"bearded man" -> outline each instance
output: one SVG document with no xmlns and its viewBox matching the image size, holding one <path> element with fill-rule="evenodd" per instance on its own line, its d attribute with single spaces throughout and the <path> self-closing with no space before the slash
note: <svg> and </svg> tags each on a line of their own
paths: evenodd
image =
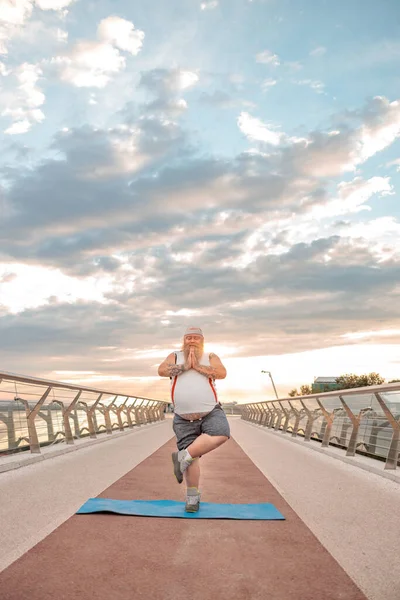
<svg viewBox="0 0 400 600">
<path fill-rule="evenodd" d="M 174 473 L 180 484 L 185 476 L 187 490 L 185 510 L 190 513 L 199 511 L 201 494 L 199 490 L 200 472 L 199 457 L 217 448 L 230 438 L 230 430 L 227 418 L 218 400 L 215 383 L 215 379 L 225 379 L 226 370 L 218 356 L 213 353 L 204 356 L 204 338 L 201 328 L 190 327 L 185 330 L 181 352 L 171 352 L 158 368 L 158 375 L 171 378 L 171 397 L 174 407 L 173 429 L 177 439 L 178 452 L 172 454 Z"/>
</svg>

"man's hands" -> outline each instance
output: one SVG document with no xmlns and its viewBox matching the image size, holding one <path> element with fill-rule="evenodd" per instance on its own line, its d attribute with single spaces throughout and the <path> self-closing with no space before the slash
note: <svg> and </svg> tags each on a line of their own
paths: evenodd
<svg viewBox="0 0 400 600">
<path fill-rule="evenodd" d="M 198 366 L 198 361 L 195 355 L 194 347 L 190 347 L 190 350 L 187 359 L 184 364 L 168 364 L 170 377 L 180 376 L 182 373 Z"/>
<path fill-rule="evenodd" d="M 191 368 L 192 368 L 197 371 L 199 366 L 199 364 L 197 356 L 196 357 L 195 351 L 193 347 L 190 348 L 189 359 L 191 356 Z"/>
<path fill-rule="evenodd" d="M 185 371 L 189 370 L 193 367 L 192 362 L 193 364 L 194 348 L 192 347 L 190 347 L 189 353 L 186 361 L 184 365 Z"/>
</svg>

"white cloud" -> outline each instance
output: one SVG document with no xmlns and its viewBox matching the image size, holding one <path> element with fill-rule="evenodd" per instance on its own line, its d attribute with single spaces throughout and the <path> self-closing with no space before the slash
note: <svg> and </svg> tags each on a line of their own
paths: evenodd
<svg viewBox="0 0 400 600">
<path fill-rule="evenodd" d="M 270 64 L 270 65 L 275 67 L 280 65 L 280 61 L 279 56 L 275 54 L 268 50 L 264 50 L 266 51 L 261 52 L 256 55 L 256 62 L 264 64 Z"/>
<path fill-rule="evenodd" d="M 274 86 L 277 84 L 277 80 L 270 78 L 267 79 L 262 82 L 262 83 L 261 87 L 263 91 L 265 91 Z"/>
<path fill-rule="evenodd" d="M 0 290 L 0 304 L 7 308 L 10 313 L 16 314 L 28 308 L 32 308 L 48 304 L 51 299 L 72 303 L 78 300 L 106 303 L 103 295 L 111 288 L 111 281 L 109 277 L 89 277 L 85 279 L 71 277 L 62 273 L 59 269 L 52 269 L 44 267 L 21 264 L 0 264 L 0 277 L 5 274 L 15 276 L 2 283 Z"/>
<path fill-rule="evenodd" d="M 350 224 L 345 223 L 342 228 L 337 227 L 336 232 L 348 238 L 359 242 L 360 239 L 364 240 L 369 249 L 373 254 L 377 262 L 400 259 L 400 248 L 398 242 L 400 235 L 400 223 L 394 217 L 388 216 L 366 221 L 354 222 Z"/>
<path fill-rule="evenodd" d="M 362 124 L 357 127 L 340 130 L 333 130 L 327 133 L 312 133 L 309 138 L 292 149 L 293 160 L 299 172 L 316 177 L 333 177 L 345 172 L 355 171 L 356 167 L 364 162 L 393 143 L 400 135 L 400 101 L 389 102 L 386 98 L 376 97 L 361 111 L 356 111 L 349 117 L 362 121 Z"/>
<path fill-rule="evenodd" d="M 126 63 L 125 59 L 116 48 L 106 43 L 83 41 L 76 44 L 68 56 L 61 56 L 52 61 L 61 66 L 61 79 L 78 87 L 92 87 L 103 88 L 108 84 L 113 75 L 124 69 Z"/>
<path fill-rule="evenodd" d="M 47 10 L 62 11 L 75 0 L 0 0 L 0 54 L 7 54 L 8 50 L 7 47 L 9 40 L 15 35 L 22 32 L 24 26 L 31 16 L 35 5 L 42 10 Z"/>
<path fill-rule="evenodd" d="M 325 204 L 317 205 L 311 211 L 312 216 L 318 218 L 324 218 L 359 212 L 363 210 L 371 210 L 369 206 L 366 204 L 371 197 L 376 194 L 383 196 L 392 194 L 393 190 L 389 177 L 380 177 L 376 176 L 364 181 L 361 177 L 357 177 L 348 182 L 340 182 L 337 187 L 338 192 L 336 197 Z"/>
<path fill-rule="evenodd" d="M 5 76 L 6 76 L 11 72 L 6 66 L 3 62 L 0 62 L 0 75 Z"/>
<path fill-rule="evenodd" d="M 126 173 L 133 173 L 139 170 L 152 159 L 150 156 L 140 150 L 139 141 L 140 131 L 136 128 L 129 128 L 121 127 L 113 130 L 110 134 L 109 140 L 111 148 L 111 151 L 106 164 L 96 165 L 87 170 L 86 177 L 90 179 L 95 179 L 125 174 Z"/>
<path fill-rule="evenodd" d="M 180 89 L 182 90 L 187 88 L 190 87 L 198 82 L 199 78 L 197 74 L 190 71 L 180 71 L 179 77 Z"/>
<path fill-rule="evenodd" d="M 385 97 L 376 97 L 373 101 L 377 111 L 369 119 L 367 115 L 366 121 L 359 130 L 359 141 L 354 156 L 356 163 L 365 161 L 369 158 L 390 145 L 394 140 L 400 136 L 400 102 L 397 100 L 390 103 Z"/>
<path fill-rule="evenodd" d="M 115 74 L 123 70 L 126 65 L 126 60 L 119 50 L 135 55 L 141 50 L 145 33 L 134 29 L 133 23 L 124 19 L 112 16 L 102 20 L 98 27 L 97 33 L 100 41 L 82 41 L 77 43 L 70 52 L 52 59 L 52 63 L 60 66 L 60 75 L 61 79 L 78 87 L 93 87 L 102 88 L 106 86 Z"/>
<path fill-rule="evenodd" d="M 325 54 L 327 50 L 326 47 L 322 46 L 319 46 L 315 48 L 310 52 L 311 57 L 312 56 L 321 56 Z"/>
<path fill-rule="evenodd" d="M 171 69 L 154 69 L 142 75 L 141 84 L 152 92 L 158 96 L 168 96 L 175 95 L 181 91 L 196 84 L 199 80 L 199 76 L 195 72 L 184 70 L 177 68 Z"/>
<path fill-rule="evenodd" d="M 237 123 L 239 128 L 249 139 L 264 142 L 273 145 L 279 145 L 283 139 L 283 134 L 272 130 L 259 119 L 252 117 L 248 112 L 242 112 L 238 118 Z"/>
<path fill-rule="evenodd" d="M 305 79 L 304 80 L 300 80 L 296 82 L 299 86 L 300 85 L 308 86 L 315 91 L 320 94 L 324 93 L 324 89 L 325 85 L 321 82 L 317 80 Z"/>
<path fill-rule="evenodd" d="M 219 3 L 218 0 L 207 0 L 209 1 L 202 2 L 200 5 L 201 10 L 211 10 L 217 8 Z"/>
<path fill-rule="evenodd" d="M 140 82 L 140 86 L 151 92 L 156 98 L 145 105 L 147 113 L 151 115 L 160 114 L 171 117 L 176 117 L 186 110 L 188 105 L 185 99 L 179 96 L 183 91 L 197 84 L 199 77 L 197 73 L 190 71 L 177 68 L 165 69 L 165 68 L 153 69 L 142 74 Z"/>
<path fill-rule="evenodd" d="M 16 91 L 10 94 L 5 96 L 5 106 L 1 114 L 12 118 L 13 124 L 4 132 L 11 135 L 23 133 L 29 130 L 34 123 L 39 123 L 45 119 L 44 114 L 40 108 L 43 104 L 45 100 L 45 96 L 36 84 L 43 73 L 37 65 L 25 63 L 17 68 L 13 73 L 17 79 L 18 85 Z"/>
<path fill-rule="evenodd" d="M 375 337 L 385 337 L 400 336 L 400 329 L 388 329 L 386 330 L 364 331 L 348 333 L 341 335 L 340 337 L 348 339 L 359 339 Z"/>
<path fill-rule="evenodd" d="M 400 158 L 389 162 L 389 163 L 386 164 L 387 167 L 396 166 L 397 171 L 400 171 Z M 0 67 L 0 71 L 1 73 L 1 69 Z"/>
<path fill-rule="evenodd" d="M 48 10 L 61 11 L 70 5 L 76 0 L 35 0 L 35 4 L 42 10 Z"/>
<path fill-rule="evenodd" d="M 7 54 L 7 46 L 8 42 L 21 27 L 30 16 L 33 9 L 33 4 L 31 0 L 16 0 L 12 1 L 8 0 L 0 0 L 0 54 Z"/>
<path fill-rule="evenodd" d="M 31 14 L 33 9 L 33 4 L 32 0 L 0 0 L 0 19 L 3 24 L 14 25 L 22 25 L 25 21 Z"/>
<path fill-rule="evenodd" d="M 68 40 L 68 32 L 63 30 L 59 28 L 57 28 L 56 33 L 56 39 L 60 42 L 67 42 Z"/>
<path fill-rule="evenodd" d="M 23 119 L 14 123 L 3 132 L 10 135 L 17 135 L 25 133 L 31 128 L 31 123 L 27 119 Z"/>
<path fill-rule="evenodd" d="M 289 61 L 284 63 L 284 66 L 290 70 L 295 72 L 299 71 L 303 69 L 303 64 L 298 61 Z"/>
<path fill-rule="evenodd" d="M 114 16 L 111 16 L 101 21 L 98 27 L 98 35 L 99 39 L 120 49 L 135 55 L 137 55 L 141 49 L 145 35 L 143 31 L 139 30 L 135 30 L 133 23 L 122 18 Z"/>
</svg>

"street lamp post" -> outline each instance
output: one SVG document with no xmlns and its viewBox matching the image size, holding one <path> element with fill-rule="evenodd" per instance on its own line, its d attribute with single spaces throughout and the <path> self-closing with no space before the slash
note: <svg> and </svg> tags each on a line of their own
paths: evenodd
<svg viewBox="0 0 400 600">
<path fill-rule="evenodd" d="M 261 373 L 267 373 L 269 376 L 271 380 L 274 390 L 276 398 L 279 399 L 275 385 L 273 379 L 271 372 L 269 371 L 262 370 Z"/>
</svg>

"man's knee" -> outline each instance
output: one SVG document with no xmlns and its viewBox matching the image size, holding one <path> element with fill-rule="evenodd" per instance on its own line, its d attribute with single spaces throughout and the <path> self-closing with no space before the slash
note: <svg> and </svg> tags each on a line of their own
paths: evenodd
<svg viewBox="0 0 400 600">
<path fill-rule="evenodd" d="M 216 436 L 216 442 L 218 443 L 218 447 L 219 446 L 223 444 L 227 441 L 228 441 L 229 437 L 227 436 Z"/>
</svg>

